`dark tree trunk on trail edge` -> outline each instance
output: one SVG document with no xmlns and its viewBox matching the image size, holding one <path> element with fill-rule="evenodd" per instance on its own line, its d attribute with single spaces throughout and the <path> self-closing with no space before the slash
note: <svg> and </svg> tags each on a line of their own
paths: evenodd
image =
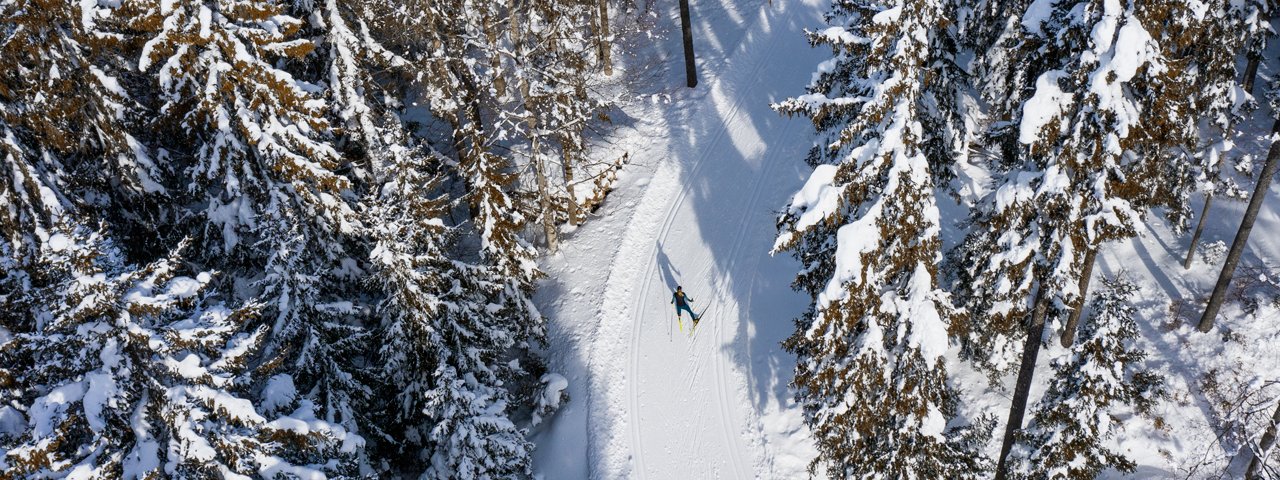
<svg viewBox="0 0 1280 480">
<path fill-rule="evenodd" d="M 1210 208 L 1213 198 L 1212 191 L 1206 194 L 1204 206 L 1196 228 L 1193 234 L 1184 264 L 1184 269 L 1189 269 L 1193 262 L 1194 256 L 1198 242 L 1202 234 L 1206 221 L 1208 212 Z"/>
<path fill-rule="evenodd" d="M 679 3 L 683 40 L 687 86 L 693 88 L 698 84 L 694 55 L 691 28 L 691 22 L 689 0 L 680 0 Z"/>
<path fill-rule="evenodd" d="M 996 473 L 996 480 L 1006 480 L 1007 476 L 1007 457 L 1012 447 L 1015 435 L 1022 427 L 1034 372 L 1045 326 L 1045 318 L 1047 303 L 1043 297 L 1043 284 L 1037 291 L 1034 306 L 1021 359 L 1018 375 L 1008 417 Z"/>
<path fill-rule="evenodd" d="M 1253 193 L 1214 289 L 1198 326 L 1199 332 L 1207 332 L 1211 330 L 1224 299 L 1227 288 L 1241 257 L 1258 214 L 1266 196 L 1272 177 L 1275 173 L 1280 159 L 1280 140 L 1274 141 L 1269 150 L 1266 163 L 1262 170 Z M 1280 133 L 1280 119 L 1273 124 L 1272 133 Z"/>
<path fill-rule="evenodd" d="M 1280 405 L 1278 405 L 1272 417 L 1271 421 L 1260 442 L 1258 451 L 1254 455 L 1249 464 L 1246 471 L 1245 478 L 1249 480 L 1258 478 L 1258 470 L 1270 452 L 1275 443 L 1277 435 L 1277 425 L 1280 424 Z"/>
<path fill-rule="evenodd" d="M 1078 286 L 1080 298 L 1078 303 L 1070 313 L 1064 329 L 1060 338 L 1060 344 L 1065 348 L 1069 348 L 1073 343 L 1080 317 L 1085 306 L 1092 272 L 1095 263 L 1098 247 L 1089 249 L 1084 258 L 1084 262 Z"/>
</svg>

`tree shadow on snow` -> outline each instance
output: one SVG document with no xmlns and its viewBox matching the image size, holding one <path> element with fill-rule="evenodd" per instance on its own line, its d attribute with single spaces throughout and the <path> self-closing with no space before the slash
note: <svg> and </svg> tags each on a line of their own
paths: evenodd
<svg viewBox="0 0 1280 480">
<path fill-rule="evenodd" d="M 749 398 L 756 415 L 764 413 L 771 404 L 781 411 L 793 402 L 789 386 L 793 376 L 794 358 L 779 345 L 793 331 L 793 319 L 803 313 L 808 298 L 789 287 L 800 265 L 788 255 L 771 256 L 777 211 L 784 207 L 794 191 L 802 185 L 810 170 L 803 161 L 812 143 L 812 127 L 804 118 L 789 119 L 771 110 L 769 104 L 802 93 L 824 52 L 809 48 L 802 29 L 822 26 L 819 15 L 796 15 L 807 6 L 758 2 L 735 6 L 728 2 L 697 2 L 693 12 L 695 45 L 700 83 L 696 88 L 673 91 L 674 99 L 686 108 L 668 108 L 665 119 L 671 141 L 669 155 L 681 166 L 681 177 L 701 240 L 711 253 L 713 263 L 699 274 L 682 278 L 686 290 L 708 299 L 707 321 L 731 325 L 734 304 L 738 307 L 736 325 L 731 338 L 718 338 L 722 352 L 747 376 Z M 667 80 L 684 84 L 684 68 L 674 65 Z M 658 262 L 669 285 L 666 268 L 672 261 L 660 248 Z M 736 28 L 715 18 L 737 15 Z M 690 261 L 673 252 L 675 263 L 686 264 Z M 723 272 L 722 278 L 711 278 L 713 272 Z"/>
</svg>

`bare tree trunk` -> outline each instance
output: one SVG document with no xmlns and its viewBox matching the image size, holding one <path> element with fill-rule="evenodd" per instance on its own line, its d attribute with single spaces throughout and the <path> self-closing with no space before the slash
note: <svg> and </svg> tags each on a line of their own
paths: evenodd
<svg viewBox="0 0 1280 480">
<path fill-rule="evenodd" d="M 610 34 L 608 8 L 608 0 L 597 0 L 599 8 L 599 35 L 598 42 L 599 56 L 603 69 L 604 74 L 608 76 L 612 75 L 611 46 L 609 38 Z"/>
<path fill-rule="evenodd" d="M 692 39 L 689 0 L 679 0 L 679 4 L 682 29 L 687 85 L 690 88 L 694 88 L 698 83 L 695 63 Z"/>
<path fill-rule="evenodd" d="M 534 166 L 543 226 L 549 253 L 555 253 L 558 248 L 558 239 L 554 219 L 554 212 L 548 189 L 548 184 L 544 169 L 544 164 L 539 151 L 538 136 L 532 136 L 531 141 L 531 153 L 534 159 Z"/>
<path fill-rule="evenodd" d="M 1189 269 L 1193 262 L 1194 256 L 1198 242 L 1202 234 L 1206 221 L 1208 212 L 1210 208 L 1213 198 L 1212 192 L 1208 192 L 1206 195 L 1204 206 L 1191 240 L 1187 255 L 1184 261 L 1184 269 Z"/>
<path fill-rule="evenodd" d="M 1278 405 L 1272 417 L 1271 421 L 1262 438 L 1258 450 L 1248 465 L 1245 476 L 1246 480 L 1251 480 L 1257 478 L 1257 471 L 1265 461 L 1276 441 L 1277 433 L 1277 425 L 1280 424 L 1280 405 Z"/>
<path fill-rule="evenodd" d="M 570 225 L 580 225 L 583 221 L 581 210 L 576 195 L 575 191 L 573 166 L 576 159 L 574 156 L 576 151 L 568 146 L 563 147 L 563 176 L 568 197 L 568 221 Z"/>
<path fill-rule="evenodd" d="M 1214 289 L 1198 326 L 1199 332 L 1207 332 L 1212 329 L 1217 314 L 1221 307 L 1228 286 L 1241 257 L 1258 214 L 1264 201 L 1272 178 L 1280 161 L 1280 140 L 1275 140 L 1268 151 L 1267 161 L 1259 177 L 1255 188 Z M 1273 124 L 1272 134 L 1280 133 L 1280 119 Z"/>
<path fill-rule="evenodd" d="M 1085 256 L 1078 288 L 1080 297 L 1078 303 L 1070 313 L 1064 329 L 1061 335 L 1060 340 L 1061 345 L 1065 348 L 1069 348 L 1073 343 L 1080 317 L 1085 306 L 1092 272 L 1095 262 L 1098 248 L 1096 247 L 1088 250 Z"/>
<path fill-rule="evenodd" d="M 540 137 L 537 133 L 538 128 L 537 116 L 528 102 L 530 91 L 530 87 L 527 79 L 521 79 L 519 83 L 519 89 L 525 108 L 530 140 L 530 153 L 534 169 L 543 226 L 549 253 L 555 253 L 558 248 L 558 240 L 553 213 L 554 213 L 548 186 L 543 159 L 540 150 Z"/>
<path fill-rule="evenodd" d="M 1019 371 L 1011 404 L 996 473 L 996 480 L 1005 480 L 1007 476 L 1007 457 L 1013 445 L 1015 435 L 1022 427 L 1024 417 L 1030 389 L 1045 326 L 1045 316 L 1047 308 L 1042 283 L 1037 292 L 1030 322 L 1027 329 L 1027 336 L 1024 344 Z"/>
</svg>

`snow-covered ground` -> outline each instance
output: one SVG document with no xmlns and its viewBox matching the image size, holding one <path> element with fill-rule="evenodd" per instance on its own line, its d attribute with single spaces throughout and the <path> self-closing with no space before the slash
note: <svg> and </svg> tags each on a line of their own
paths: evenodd
<svg viewBox="0 0 1280 480">
<path fill-rule="evenodd" d="M 824 1 L 698 0 L 691 2 L 700 85 L 685 89 L 676 3 L 656 1 L 651 36 L 639 35 L 620 46 L 619 108 L 611 113 L 616 128 L 605 148 L 632 158 L 616 189 L 585 226 L 567 233 L 561 252 L 543 259 L 547 275 L 536 300 L 550 320 L 550 368 L 568 378 L 569 403 L 535 431 L 535 469 L 547 479 L 604 478 L 698 479 L 715 478 L 806 478 L 805 468 L 816 452 L 788 389 L 795 360 L 780 347 L 807 302 L 788 287 L 798 265 L 787 256 L 768 256 L 775 234 L 774 217 L 810 172 L 802 160 L 811 143 L 812 129 L 804 119 L 785 119 L 769 109 L 769 103 L 800 93 L 826 52 L 809 48 L 801 30 L 820 27 Z M 1199 334 L 1192 328 L 1221 266 L 1198 259 L 1190 271 L 1180 266 L 1190 235 L 1174 235 L 1162 218 L 1152 217 L 1139 238 L 1105 247 L 1094 275 L 1130 274 L 1142 288 L 1139 322 L 1149 365 L 1165 375 L 1171 395 L 1157 410 L 1161 427 L 1144 418 L 1127 418 L 1115 441 L 1139 466 L 1136 478 L 1200 478 L 1220 472 L 1235 453 L 1218 436 L 1217 412 L 1202 389 L 1207 374 L 1214 371 L 1221 381 L 1257 385 L 1280 378 L 1280 342 L 1275 326 L 1280 310 L 1269 304 L 1248 316 L 1234 303 L 1224 310 L 1217 333 Z M 961 413 L 971 417 L 988 412 L 1004 422 L 1013 378 L 994 388 L 981 376 L 956 363 L 950 368 L 965 400 Z M 1280 195 L 1272 191 L 1259 219 L 1242 265 L 1275 265 L 1280 255 Z M 1201 244 L 1231 240 L 1244 208 L 1243 202 L 1217 201 Z M 681 284 L 706 316 L 693 338 L 676 326 L 670 295 Z M 1052 358 L 1065 353 L 1055 344 L 1041 356 L 1031 406 L 1044 390 Z M 1239 149 L 1262 159 L 1268 142 L 1245 139 Z M 1243 127 L 1248 132 L 1264 132 L 1270 121 L 1259 119 Z M 987 450 L 997 454 L 1002 423 Z M 957 221 L 964 211 L 954 207 L 945 222 Z"/>
</svg>

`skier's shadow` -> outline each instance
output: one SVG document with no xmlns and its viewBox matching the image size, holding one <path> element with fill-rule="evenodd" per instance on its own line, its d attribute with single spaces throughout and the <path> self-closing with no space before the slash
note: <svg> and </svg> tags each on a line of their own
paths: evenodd
<svg viewBox="0 0 1280 480">
<path fill-rule="evenodd" d="M 663 278 L 668 290 L 674 291 L 679 284 L 677 278 L 679 275 L 679 271 L 675 269 L 667 255 L 666 255 L 661 242 L 657 242 L 657 261 L 661 271 Z"/>
</svg>

